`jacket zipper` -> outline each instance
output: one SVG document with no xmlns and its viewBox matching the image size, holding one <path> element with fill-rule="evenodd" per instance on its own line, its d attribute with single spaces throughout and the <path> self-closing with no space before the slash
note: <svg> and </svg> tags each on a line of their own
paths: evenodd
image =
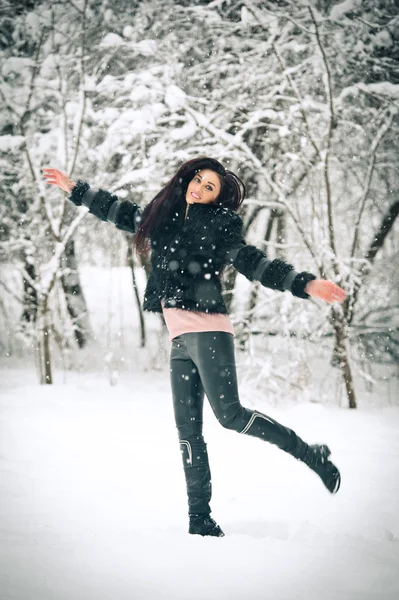
<svg viewBox="0 0 399 600">
<path fill-rule="evenodd" d="M 187 207 L 184 219 L 183 227 L 185 227 L 188 215 L 190 208 L 191 205 L 188 205 L 188 209 Z"/>
</svg>

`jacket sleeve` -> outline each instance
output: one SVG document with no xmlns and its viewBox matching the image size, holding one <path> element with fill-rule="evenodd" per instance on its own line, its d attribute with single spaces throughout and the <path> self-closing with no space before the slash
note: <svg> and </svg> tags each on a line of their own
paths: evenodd
<svg viewBox="0 0 399 600">
<path fill-rule="evenodd" d="M 141 208 L 137 204 L 127 201 L 120 201 L 117 196 L 101 189 L 97 190 L 92 190 L 87 182 L 78 180 L 69 198 L 76 206 L 85 206 L 89 208 L 89 212 L 101 220 L 114 223 L 118 229 L 132 233 L 136 233 L 141 217 Z"/>
<path fill-rule="evenodd" d="M 228 263 L 233 265 L 238 271 L 251 281 L 259 281 L 265 287 L 281 291 L 290 290 L 294 296 L 306 299 L 310 296 L 305 292 L 305 288 L 308 282 L 317 278 L 312 274 L 304 271 L 299 273 L 295 271 L 292 265 L 279 259 L 269 260 L 264 252 L 252 245 L 247 244 L 244 239 L 240 244 L 229 250 L 227 254 L 227 259 Z"/>
</svg>

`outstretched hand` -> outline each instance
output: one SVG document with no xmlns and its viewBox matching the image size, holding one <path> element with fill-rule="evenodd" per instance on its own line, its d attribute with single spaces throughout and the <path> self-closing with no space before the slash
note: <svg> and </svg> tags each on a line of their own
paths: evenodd
<svg viewBox="0 0 399 600">
<path fill-rule="evenodd" d="M 75 182 L 72 181 L 67 175 L 56 169 L 52 168 L 43 168 L 42 171 L 47 183 L 51 184 L 56 185 L 66 192 L 70 193 L 75 186 Z"/>
<path fill-rule="evenodd" d="M 344 290 L 337 285 L 331 281 L 327 280 L 320 280 L 316 279 L 311 281 L 307 284 L 304 291 L 312 297 L 318 298 L 330 303 L 335 302 L 341 302 L 346 299 L 346 294 Z"/>
</svg>

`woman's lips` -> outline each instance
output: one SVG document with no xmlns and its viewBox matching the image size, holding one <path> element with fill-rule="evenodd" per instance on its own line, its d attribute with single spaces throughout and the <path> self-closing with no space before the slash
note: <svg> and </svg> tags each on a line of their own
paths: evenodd
<svg viewBox="0 0 399 600">
<path fill-rule="evenodd" d="M 201 197 L 196 194 L 192 192 L 191 191 L 191 196 L 195 198 L 196 199 L 201 199 L 199 198 Z"/>
</svg>

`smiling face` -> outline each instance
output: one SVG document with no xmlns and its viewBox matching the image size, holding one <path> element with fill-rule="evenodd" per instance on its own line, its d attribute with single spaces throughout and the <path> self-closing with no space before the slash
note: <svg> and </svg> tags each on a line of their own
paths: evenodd
<svg viewBox="0 0 399 600">
<path fill-rule="evenodd" d="M 209 169 L 204 169 L 197 172 L 189 183 L 186 194 L 186 204 L 192 204 L 196 203 L 205 204 L 209 204 L 215 201 L 219 196 L 221 189 L 221 183 L 218 175 L 216 172 Z"/>
</svg>

